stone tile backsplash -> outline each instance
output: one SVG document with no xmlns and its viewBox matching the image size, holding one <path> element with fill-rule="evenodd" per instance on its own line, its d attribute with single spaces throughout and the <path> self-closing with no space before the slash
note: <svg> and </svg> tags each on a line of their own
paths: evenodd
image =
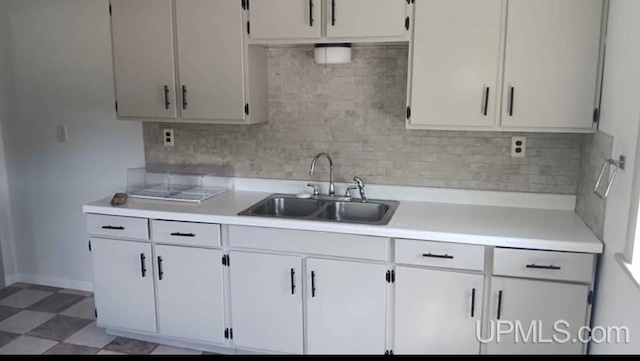
<svg viewBox="0 0 640 361">
<path fill-rule="evenodd" d="M 391 45 L 387 46 L 355 46 L 352 64 L 323 66 L 314 64 L 312 47 L 305 46 L 269 48 L 269 87 L 270 117 L 267 123 L 248 126 L 191 124 L 144 123 L 144 139 L 147 164 L 185 164 L 214 166 L 220 176 L 228 176 L 308 180 L 326 180 L 327 169 L 323 160 L 314 177 L 307 174 L 313 155 L 325 151 L 331 154 L 336 164 L 336 181 L 350 181 L 356 175 L 364 178 L 367 183 L 565 194 L 577 194 L 582 135 L 564 134 L 527 133 L 528 145 L 526 159 L 510 158 L 510 140 L 517 133 L 483 132 L 424 131 L 405 129 L 405 111 L 408 51 L 406 46 Z M 176 147 L 163 146 L 162 129 L 167 127 L 175 129 Z"/>
</svg>

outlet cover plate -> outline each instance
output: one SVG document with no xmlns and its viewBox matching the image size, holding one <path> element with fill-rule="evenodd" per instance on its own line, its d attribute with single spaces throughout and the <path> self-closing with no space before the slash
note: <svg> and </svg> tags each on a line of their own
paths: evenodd
<svg viewBox="0 0 640 361">
<path fill-rule="evenodd" d="M 522 158 L 526 157 L 526 146 L 527 144 L 526 137 L 522 136 L 512 137 L 511 148 L 511 156 L 514 158 Z"/>
<path fill-rule="evenodd" d="M 164 129 L 163 132 L 163 137 L 164 145 L 170 147 L 176 146 L 175 145 L 175 141 L 174 130 L 172 129 Z"/>
</svg>

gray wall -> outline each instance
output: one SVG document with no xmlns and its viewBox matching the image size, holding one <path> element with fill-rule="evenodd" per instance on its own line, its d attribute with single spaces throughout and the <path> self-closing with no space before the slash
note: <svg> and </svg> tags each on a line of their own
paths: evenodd
<svg viewBox="0 0 640 361">
<path fill-rule="evenodd" d="M 22 280 L 54 284 L 64 281 L 66 286 L 91 287 L 92 275 L 82 205 L 121 189 L 126 181 L 126 167 L 144 165 L 141 123 L 117 121 L 115 114 L 108 0 L 9 0 L 7 12 L 10 20 L 11 71 L 13 75 L 12 98 L 12 117 L 3 124 L 14 230 L 17 270 Z M 68 125 L 70 139 L 68 143 L 57 143 L 56 130 L 58 125 Z"/>
<path fill-rule="evenodd" d="M 612 158 L 612 154 L 613 137 L 603 132 L 598 131 L 596 134 L 586 135 L 582 143 L 578 193 L 577 197 L 576 210 L 584 221 L 602 241 L 604 232 L 605 213 L 606 201 L 595 195 L 593 191 L 604 162 L 608 159 Z M 604 192 L 604 188 L 601 184 L 600 192 Z M 605 183 L 609 173 L 605 173 Z"/>
<path fill-rule="evenodd" d="M 4 142 L 2 128 L 5 123 L 9 118 L 9 102 L 8 98 L 10 87 L 10 74 L 8 65 L 9 55 L 9 51 L 8 20 L 6 12 L 6 1 L 0 0 L 0 287 L 5 286 L 5 274 L 9 273 L 13 273 L 14 268 L 13 261 L 13 250 L 11 250 L 12 242 L 8 182 L 4 149 Z"/>
<path fill-rule="evenodd" d="M 315 154 L 324 151 L 330 152 L 337 164 L 336 179 L 349 182 L 354 175 L 364 176 L 369 183 L 461 188 L 491 190 L 577 194 L 581 136 L 562 134 L 527 134 L 529 147 L 526 159 L 511 159 L 509 142 L 514 134 L 493 132 L 405 131 L 404 122 L 407 75 L 407 46 L 361 46 L 354 49 L 354 60 L 351 64 L 326 67 L 314 64 L 311 47 L 284 47 L 269 49 L 269 82 L 270 118 L 267 124 L 245 126 L 148 123 L 144 125 L 146 160 L 148 164 L 168 163 L 175 164 L 206 164 L 218 166 L 218 175 L 307 180 L 309 164 Z M 162 130 L 165 126 L 175 129 L 176 146 L 172 148 L 163 146 Z M 324 171 L 319 171 L 318 179 L 325 179 Z"/>
</svg>

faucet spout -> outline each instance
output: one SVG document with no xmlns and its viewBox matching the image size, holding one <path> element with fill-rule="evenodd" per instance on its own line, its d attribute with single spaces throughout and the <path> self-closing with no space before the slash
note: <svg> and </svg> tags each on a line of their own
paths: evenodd
<svg viewBox="0 0 640 361">
<path fill-rule="evenodd" d="M 329 154 L 325 153 L 321 153 L 317 155 L 316 155 L 312 161 L 309 172 L 310 175 L 314 175 L 316 163 L 322 157 L 323 157 L 327 158 L 330 167 L 329 180 L 329 196 L 335 196 L 334 172 L 334 170 L 333 161 Z"/>
</svg>

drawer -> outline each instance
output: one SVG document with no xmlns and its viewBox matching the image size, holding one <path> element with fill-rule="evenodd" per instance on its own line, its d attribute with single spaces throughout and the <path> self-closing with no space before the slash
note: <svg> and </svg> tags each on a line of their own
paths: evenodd
<svg viewBox="0 0 640 361">
<path fill-rule="evenodd" d="M 562 252 L 496 248 L 494 255 L 494 267 L 493 271 L 494 275 L 501 275 L 528 278 L 558 280 L 572 281 L 590 283 L 592 282 L 594 262 L 594 255 L 588 254 Z"/>
<path fill-rule="evenodd" d="M 221 247 L 220 225 L 216 224 L 195 223 L 157 220 L 151 220 L 151 232 L 152 240 L 156 243 L 183 245 L 213 247 Z"/>
<path fill-rule="evenodd" d="M 149 240 L 148 219 L 144 218 L 137 218 L 94 214 L 87 214 L 87 230 L 90 235 L 114 238 L 134 239 L 143 240 Z"/>
<path fill-rule="evenodd" d="M 322 255 L 384 261 L 388 260 L 389 239 L 380 237 L 334 233 L 295 230 L 239 226 L 229 226 L 229 241 L 231 247 L 277 251 L 315 255 Z"/>
<path fill-rule="evenodd" d="M 484 271 L 485 250 L 484 246 L 451 243 L 413 240 L 397 239 L 395 245 L 395 255 L 396 263 L 456 269 L 462 269 Z"/>
</svg>

